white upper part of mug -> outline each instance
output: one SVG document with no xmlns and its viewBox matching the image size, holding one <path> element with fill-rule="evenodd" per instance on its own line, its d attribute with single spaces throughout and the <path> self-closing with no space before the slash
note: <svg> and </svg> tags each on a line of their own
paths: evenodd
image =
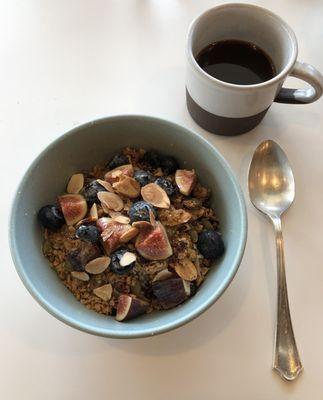
<svg viewBox="0 0 323 400">
<path fill-rule="evenodd" d="M 235 118 L 251 116 L 263 111 L 270 106 L 284 81 L 296 62 L 297 54 L 297 42 L 294 32 L 280 17 L 265 9 L 254 5 L 237 3 L 230 3 L 210 9 L 202 14 L 193 21 L 188 32 L 186 55 L 187 59 L 187 89 L 194 101 L 201 107 L 207 111 L 220 116 Z M 194 58 L 205 47 L 215 41 L 234 39 L 242 40 L 256 44 L 269 55 L 276 69 L 276 75 L 270 80 L 255 85 L 238 85 L 221 81 L 211 76 L 201 69 Z"/>
</svg>

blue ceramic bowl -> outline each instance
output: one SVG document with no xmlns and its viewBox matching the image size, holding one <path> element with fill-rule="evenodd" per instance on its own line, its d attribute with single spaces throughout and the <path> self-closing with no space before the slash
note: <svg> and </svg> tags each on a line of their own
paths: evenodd
<svg viewBox="0 0 323 400">
<path fill-rule="evenodd" d="M 231 169 L 225 160 L 212 145 L 194 133 L 178 125 L 161 119 L 143 116 L 124 115 L 97 120 L 77 127 L 57 139 L 40 154 L 28 169 L 18 188 L 12 209 L 10 223 L 10 241 L 12 256 L 19 276 L 30 293 L 47 311 L 60 320 L 73 327 L 94 334 L 108 337 L 125 338 L 145 337 L 162 333 L 177 328 L 198 316 L 218 299 L 232 280 L 239 266 L 244 250 L 247 232 L 247 222 L 244 199 L 242 193 Z M 202 183 L 211 188 L 213 195 L 213 204 L 219 217 L 226 249 L 225 256 L 213 266 L 196 295 L 183 304 L 171 310 L 143 316 L 125 323 L 116 322 L 114 318 L 98 314 L 85 308 L 62 284 L 42 254 L 42 234 L 36 218 L 37 212 L 41 206 L 54 202 L 58 194 L 64 191 L 68 178 L 76 171 L 90 168 L 99 162 L 108 161 L 120 148 L 130 146 L 158 149 L 176 157 L 182 165 L 188 168 L 195 168 Z"/>
</svg>

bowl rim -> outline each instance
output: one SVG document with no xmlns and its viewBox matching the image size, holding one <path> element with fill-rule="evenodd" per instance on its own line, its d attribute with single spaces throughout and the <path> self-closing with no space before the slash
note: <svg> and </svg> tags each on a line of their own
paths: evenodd
<svg viewBox="0 0 323 400">
<path fill-rule="evenodd" d="M 248 228 L 246 206 L 243 193 L 232 169 L 226 160 L 215 147 L 203 137 L 190 129 L 166 119 L 142 114 L 120 114 L 103 117 L 80 124 L 64 133 L 45 146 L 31 163 L 26 171 L 21 178 L 14 195 L 11 207 L 9 221 L 9 245 L 15 268 L 22 282 L 28 291 L 37 302 L 48 312 L 57 319 L 66 324 L 81 331 L 98 336 L 121 339 L 146 337 L 158 335 L 175 329 L 191 321 L 200 315 L 219 299 L 235 277 L 243 256 L 246 244 Z M 83 323 L 72 317 L 66 315 L 40 295 L 26 273 L 22 262 L 19 257 L 15 239 L 15 216 L 22 187 L 41 158 L 49 151 L 59 143 L 80 130 L 85 129 L 94 125 L 116 120 L 122 120 L 124 119 L 137 119 L 166 124 L 170 127 L 176 128 L 183 131 L 197 142 L 210 148 L 220 163 L 223 169 L 227 172 L 236 193 L 241 217 L 241 230 L 238 247 L 232 265 L 233 266 L 217 291 L 205 301 L 197 306 L 182 317 L 166 323 L 156 328 L 140 328 L 135 330 L 131 329 L 118 331 L 107 328 L 95 328 L 89 324 Z"/>
</svg>

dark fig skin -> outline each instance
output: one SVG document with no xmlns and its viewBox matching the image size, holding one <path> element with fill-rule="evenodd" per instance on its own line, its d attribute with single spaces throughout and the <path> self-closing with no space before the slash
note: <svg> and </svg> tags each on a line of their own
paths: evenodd
<svg viewBox="0 0 323 400">
<path fill-rule="evenodd" d="M 174 275 L 175 276 L 168 279 L 157 280 L 152 283 L 153 293 L 160 303 L 164 309 L 172 308 L 184 302 L 189 296 L 185 289 L 184 282 L 181 278 Z"/>
<path fill-rule="evenodd" d="M 126 321 L 134 318 L 145 313 L 148 308 L 148 303 L 141 300 L 132 296 L 126 294 L 122 294 L 119 298 L 117 308 L 116 320 L 121 322 L 122 321 Z"/>
</svg>

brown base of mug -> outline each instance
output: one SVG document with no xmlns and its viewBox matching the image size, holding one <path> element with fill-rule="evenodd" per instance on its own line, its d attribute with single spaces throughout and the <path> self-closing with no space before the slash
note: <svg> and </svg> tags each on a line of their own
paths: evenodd
<svg viewBox="0 0 323 400">
<path fill-rule="evenodd" d="M 207 111 L 200 107 L 192 98 L 186 89 L 186 97 L 187 107 L 190 114 L 196 123 L 208 131 L 212 133 L 220 135 L 229 136 L 239 135 L 247 132 L 251 130 L 257 126 L 261 121 L 264 117 L 268 109 L 268 108 L 258 114 L 246 117 L 238 118 L 232 118 L 228 117 L 218 116 Z"/>
</svg>

